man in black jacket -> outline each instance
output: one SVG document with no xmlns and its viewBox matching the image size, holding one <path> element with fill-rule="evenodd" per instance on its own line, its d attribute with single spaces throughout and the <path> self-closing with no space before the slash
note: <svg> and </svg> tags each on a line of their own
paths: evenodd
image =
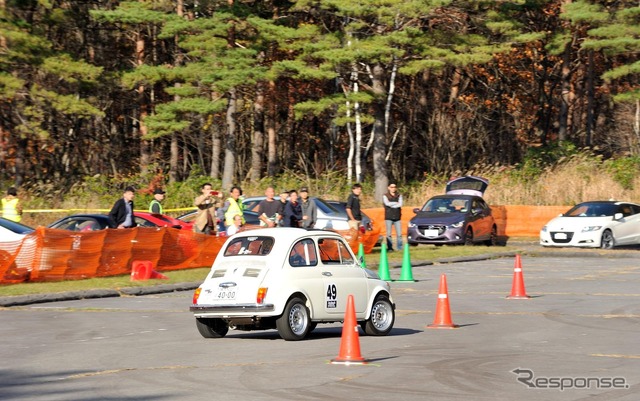
<svg viewBox="0 0 640 401">
<path fill-rule="evenodd" d="M 110 228 L 131 228 L 136 226 L 133 213 L 134 207 L 133 199 L 135 194 L 134 188 L 128 185 L 123 193 L 123 197 L 116 201 L 109 214 Z"/>
</svg>

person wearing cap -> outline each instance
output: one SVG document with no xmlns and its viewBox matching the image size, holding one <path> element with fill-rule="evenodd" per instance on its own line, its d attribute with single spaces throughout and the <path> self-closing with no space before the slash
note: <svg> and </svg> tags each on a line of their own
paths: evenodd
<svg viewBox="0 0 640 401">
<path fill-rule="evenodd" d="M 133 213 L 134 209 L 134 204 L 133 199 L 135 195 L 135 189 L 129 185 L 125 189 L 122 197 L 115 202 L 109 214 L 110 223 L 109 224 L 110 228 L 131 228 L 136 226 Z"/>
<path fill-rule="evenodd" d="M 397 250 L 401 250 L 403 245 L 402 238 L 401 209 L 403 205 L 403 200 L 402 195 L 398 192 L 396 183 L 391 183 L 388 187 L 388 192 L 383 195 L 383 200 L 385 221 L 387 246 L 389 251 L 393 251 L 392 240 L 392 226 L 395 230 L 396 236 Z"/>
<path fill-rule="evenodd" d="M 309 197 L 309 192 L 308 187 L 302 187 L 300 190 L 300 196 L 301 202 L 300 202 L 302 214 L 302 228 L 314 228 L 317 218 L 317 206 L 314 200 Z"/>
<path fill-rule="evenodd" d="M 165 197 L 165 191 L 160 188 L 156 188 L 153 193 L 154 194 L 154 198 L 150 203 L 149 207 L 149 211 L 150 213 L 159 214 L 163 214 L 163 208 L 161 204 L 161 202 Z"/>
</svg>

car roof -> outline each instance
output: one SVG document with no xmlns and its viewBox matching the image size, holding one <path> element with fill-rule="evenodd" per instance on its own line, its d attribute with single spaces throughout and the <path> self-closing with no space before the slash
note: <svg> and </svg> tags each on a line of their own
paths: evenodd
<svg viewBox="0 0 640 401">
<path fill-rule="evenodd" d="M 429 200 L 434 199 L 469 199 L 467 200 L 476 199 L 482 199 L 482 197 L 476 195 L 460 194 L 447 194 L 443 195 L 436 195 L 430 198 Z"/>
<path fill-rule="evenodd" d="M 273 237 L 278 239 L 275 243 L 284 244 L 288 247 L 292 243 L 298 239 L 306 237 L 321 236 L 326 237 L 343 238 L 340 234 L 331 231 L 315 229 L 308 229 L 293 227 L 275 227 L 273 228 L 262 228 L 238 232 L 231 237 L 232 238 L 258 236 L 265 237 Z"/>
<path fill-rule="evenodd" d="M 465 176 L 452 179 L 448 182 L 447 182 L 445 190 L 446 194 L 460 194 L 473 195 L 482 197 L 489 184 L 488 180 L 484 178 L 475 176 Z"/>
</svg>

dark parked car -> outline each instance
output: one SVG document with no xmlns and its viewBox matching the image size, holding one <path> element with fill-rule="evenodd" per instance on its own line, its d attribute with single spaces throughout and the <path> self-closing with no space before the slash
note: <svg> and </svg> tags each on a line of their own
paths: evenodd
<svg viewBox="0 0 640 401">
<path fill-rule="evenodd" d="M 484 200 L 482 196 L 488 185 L 488 181 L 480 177 L 466 176 L 449 181 L 447 185 L 446 194 L 432 197 L 419 209 L 414 209 L 416 216 L 411 219 L 408 225 L 408 234 L 407 238 L 410 245 L 425 244 L 462 244 L 469 245 L 479 242 L 483 242 L 488 245 L 496 245 L 497 228 L 489 206 Z"/>
</svg>

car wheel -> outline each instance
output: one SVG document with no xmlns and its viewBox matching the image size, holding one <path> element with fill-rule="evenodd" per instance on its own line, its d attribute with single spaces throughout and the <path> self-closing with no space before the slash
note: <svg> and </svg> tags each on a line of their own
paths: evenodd
<svg viewBox="0 0 640 401">
<path fill-rule="evenodd" d="M 613 249 L 615 245 L 615 240 L 613 235 L 611 231 L 609 230 L 605 230 L 602 235 L 601 242 L 601 248 L 604 249 Z"/>
<path fill-rule="evenodd" d="M 276 326 L 279 334 L 285 341 L 293 341 L 302 340 L 307 335 L 311 328 L 310 314 L 305 304 L 305 300 L 294 296 L 286 305 L 283 313 L 276 321 Z"/>
<path fill-rule="evenodd" d="M 473 232 L 470 226 L 465 232 L 464 241 L 464 245 L 473 245 Z"/>
<path fill-rule="evenodd" d="M 485 243 L 487 246 L 495 246 L 497 243 L 497 229 L 495 225 L 493 225 L 491 230 L 490 237 Z"/>
<path fill-rule="evenodd" d="M 361 323 L 362 330 L 368 335 L 377 336 L 383 336 L 388 334 L 392 329 L 395 319 L 395 312 L 392 304 L 386 295 L 378 295 L 376 298 L 372 307 L 370 318 L 366 321 Z"/>
<path fill-rule="evenodd" d="M 229 328 L 227 323 L 221 319 L 211 318 L 196 318 L 196 325 L 200 334 L 205 338 L 221 338 L 225 336 L 228 332 Z"/>
</svg>

